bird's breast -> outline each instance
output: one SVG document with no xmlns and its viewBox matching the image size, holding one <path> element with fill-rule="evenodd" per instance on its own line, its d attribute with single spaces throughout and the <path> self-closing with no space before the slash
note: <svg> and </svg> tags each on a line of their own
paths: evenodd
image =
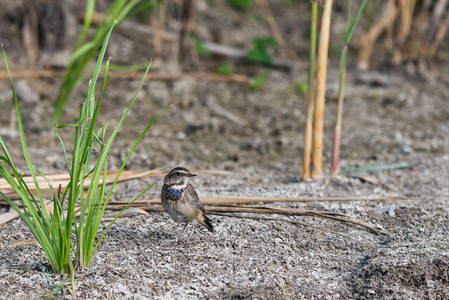
<svg viewBox="0 0 449 300">
<path fill-rule="evenodd" d="M 178 201 L 182 199 L 185 189 L 181 189 L 170 186 L 164 186 L 162 190 L 162 198 L 165 198 L 165 200 L 176 201 Z"/>
</svg>

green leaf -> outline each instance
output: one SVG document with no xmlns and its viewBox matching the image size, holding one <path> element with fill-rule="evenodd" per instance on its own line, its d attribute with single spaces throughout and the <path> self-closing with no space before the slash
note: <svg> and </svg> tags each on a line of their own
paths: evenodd
<svg viewBox="0 0 449 300">
<path fill-rule="evenodd" d="M 253 92 L 259 90 L 265 83 L 268 78 L 269 73 L 267 72 L 263 72 L 255 79 L 250 83 L 251 91 Z"/>
<path fill-rule="evenodd" d="M 268 54 L 268 50 L 271 49 L 275 50 L 279 45 L 273 37 L 266 37 L 264 38 L 255 38 L 253 41 L 253 48 L 247 53 L 247 57 L 250 62 L 267 65 L 272 66 L 272 57 Z"/>
<path fill-rule="evenodd" d="M 241 10 L 245 10 L 250 8 L 254 6 L 254 1 L 252 0 L 228 0 L 228 4 L 234 8 Z"/>
<path fill-rule="evenodd" d="M 197 39 L 195 39 L 195 45 L 196 49 L 199 54 L 204 56 L 208 56 L 210 55 L 210 51 L 209 50 L 201 40 Z"/>
<path fill-rule="evenodd" d="M 233 69 L 231 64 L 227 62 L 224 62 L 220 64 L 215 68 L 215 73 L 222 75 L 224 75 L 229 76 L 233 74 Z"/>
<path fill-rule="evenodd" d="M 308 89 L 308 83 L 306 82 L 298 82 L 294 84 L 295 87 L 298 92 L 303 94 L 307 93 Z"/>
<path fill-rule="evenodd" d="M 88 0 L 86 11 L 86 16 L 82 31 L 75 50 L 72 54 L 56 99 L 54 117 L 54 122 L 58 124 L 63 113 L 66 104 L 72 92 L 81 80 L 83 71 L 90 62 L 96 57 L 105 37 L 112 25 L 116 22 L 119 24 L 126 18 L 133 14 L 134 9 L 140 8 L 141 0 L 116 0 L 112 2 L 104 16 L 103 20 L 97 28 L 92 38 L 88 41 L 86 41 L 87 32 L 90 27 L 91 20 L 95 7 L 95 0 Z"/>
<path fill-rule="evenodd" d="M 265 37 L 263 38 L 255 38 L 253 41 L 253 43 L 256 48 L 260 50 L 266 50 L 270 48 L 275 49 L 278 47 L 278 44 L 276 40 L 272 37 Z"/>
<path fill-rule="evenodd" d="M 402 163 L 387 165 L 367 166 L 358 167 L 350 168 L 344 168 L 340 169 L 340 173 L 351 172 L 360 172 L 364 171 L 366 172 L 375 171 L 379 171 L 395 169 L 406 168 L 414 166 L 418 164 L 418 162 L 415 162 L 411 163 Z"/>
</svg>

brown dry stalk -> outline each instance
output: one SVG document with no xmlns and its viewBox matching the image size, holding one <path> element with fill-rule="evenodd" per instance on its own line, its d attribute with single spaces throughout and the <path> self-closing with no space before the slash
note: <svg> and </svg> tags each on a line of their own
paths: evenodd
<svg viewBox="0 0 449 300">
<path fill-rule="evenodd" d="M 443 40 L 446 35 L 449 28 L 449 8 L 446 12 L 446 14 L 445 18 L 442 23 L 441 23 L 434 42 L 429 48 L 427 54 L 429 57 L 433 57 L 435 54 L 437 49 Z"/>
<path fill-rule="evenodd" d="M 224 198 L 211 197 L 207 198 L 203 198 L 201 202 L 205 205 L 221 205 L 220 208 L 216 208 L 216 206 L 212 206 L 213 210 L 208 209 L 208 212 L 229 212 L 233 213 L 238 212 L 246 212 L 263 213 L 262 211 L 271 209 L 271 213 L 278 213 L 272 211 L 280 208 L 262 207 L 249 207 L 250 209 L 240 211 L 236 208 L 241 208 L 247 206 L 230 206 L 230 204 L 268 203 L 281 202 L 309 202 L 336 201 L 340 202 L 355 201 L 387 201 L 410 200 L 415 200 L 411 198 L 397 197 L 361 197 L 357 198 L 335 197 L 324 198 L 304 197 L 240 197 Z M 159 198 L 150 200 L 137 200 L 130 206 L 133 208 L 149 211 L 163 211 Z M 313 215 L 321 214 L 325 213 L 327 217 L 331 215 L 334 216 L 338 216 L 342 214 L 330 212 L 320 212 L 305 210 L 298 210 L 286 209 L 292 213 L 283 212 L 282 214 L 292 214 L 297 215 L 298 213 L 302 214 Z M 109 202 L 107 208 L 111 210 L 122 210 L 130 201 L 116 201 L 114 202 Z M 19 216 L 14 210 L 12 212 L 0 215 L 0 224 L 3 224 Z M 50 201 L 45 208 L 50 212 L 54 207 Z M 0 205 L 7 205 L 5 200 L 0 200 Z M 77 207 L 75 212 L 79 212 L 79 207 Z M 18 202 L 17 205 L 20 207 L 22 203 Z M 224 208 L 233 207 L 230 209 L 224 209 Z"/>
<path fill-rule="evenodd" d="M 332 5 L 333 0 L 327 0 L 324 9 L 321 21 L 318 55 L 317 72 L 317 82 L 315 106 L 314 116 L 313 137 L 312 169 L 311 176 L 313 179 L 317 179 L 321 177 L 323 172 L 322 158 L 323 144 L 324 111 L 325 105 L 325 101 L 326 79 L 330 29 Z"/>
<path fill-rule="evenodd" d="M 352 219 L 346 214 L 324 211 L 316 211 L 304 209 L 286 208 L 259 206 L 240 206 L 228 205 L 216 206 L 206 205 L 205 208 L 208 214 L 239 213 L 266 214 L 275 214 L 295 216 L 311 216 L 334 220 L 337 221 L 349 223 L 368 229 L 377 234 L 387 233 L 366 222 Z M 162 206 L 163 205 L 155 204 L 144 206 L 135 203 L 130 207 L 137 207 L 146 211 L 155 211 L 159 212 L 164 210 Z M 123 209 L 122 205 L 118 206 L 108 204 L 108 209 L 115 210 L 119 210 Z"/>
<path fill-rule="evenodd" d="M 409 0 L 400 0 L 399 2 L 400 6 L 400 10 L 401 16 L 399 25 L 399 29 L 397 35 L 397 39 L 399 44 L 399 48 L 402 48 L 408 35 L 410 31 L 412 20 L 412 16 L 414 7 L 411 7 L 411 4 Z"/>
<path fill-rule="evenodd" d="M 411 200 L 417 200 L 413 198 L 397 197 L 326 197 L 322 198 L 310 197 L 230 197 L 226 198 L 212 197 L 201 198 L 202 203 L 206 205 L 211 204 L 219 205 L 224 204 L 240 204 L 263 203 L 274 203 L 279 202 L 283 203 L 294 202 L 330 202 L 328 201 L 339 202 L 364 201 L 388 201 Z M 133 205 L 145 205 L 160 204 L 160 199 L 152 199 L 150 200 L 136 200 Z M 125 207 L 130 201 L 115 201 L 107 203 L 110 205 Z M 4 200 L 0 199 L 0 205 L 4 205 L 6 206 L 9 204 Z M 21 207 L 20 201 L 14 201 L 17 206 Z"/>
<path fill-rule="evenodd" d="M 154 50 L 157 56 L 160 56 L 162 52 L 162 48 L 163 42 L 159 37 L 160 28 L 159 27 L 160 23 L 159 18 L 159 11 L 156 6 L 156 8 L 151 9 L 151 14 L 150 21 L 152 29 L 156 31 L 156 33 L 152 35 L 152 45 L 154 46 Z"/>
<path fill-rule="evenodd" d="M 197 73 L 149 73 L 149 78 L 156 80 L 167 80 L 190 79 L 194 79 L 214 81 L 231 82 L 247 83 L 250 81 L 247 75 L 233 74 L 228 76 L 211 73 L 205 73 L 199 72 Z M 46 70 L 24 70 L 11 73 L 12 78 L 16 79 L 21 78 L 52 78 L 56 76 L 64 76 L 65 71 Z M 109 77 L 117 79 L 140 79 L 144 76 L 144 72 L 111 72 Z M 0 80 L 9 78 L 8 72 L 0 72 Z M 99 77 L 103 77 L 105 75 L 100 73 Z"/>
<path fill-rule="evenodd" d="M 396 36 L 398 44 L 398 46 L 394 53 L 392 63 L 396 65 L 400 64 L 404 59 L 404 55 L 403 50 L 405 42 L 410 31 L 412 16 L 413 11 L 409 0 L 398 0 L 399 5 L 400 19 L 398 31 Z"/>
<path fill-rule="evenodd" d="M 357 67 L 362 70 L 367 70 L 369 67 L 369 62 L 372 50 L 375 42 L 380 37 L 381 33 L 391 26 L 396 18 L 398 11 L 395 6 L 395 0 L 388 0 L 386 12 L 379 21 L 372 26 L 368 32 L 361 36 L 359 43 L 358 56 Z"/>
<path fill-rule="evenodd" d="M 410 57 L 413 59 L 417 58 L 418 55 L 421 47 L 423 35 L 427 19 L 429 5 L 431 4 L 431 0 L 424 0 L 421 5 L 421 6 L 414 23 L 411 41 Z"/>
<path fill-rule="evenodd" d="M 203 204 L 239 204 L 260 203 L 291 202 L 327 202 L 331 201 L 338 202 L 365 201 L 389 201 L 408 200 L 412 200 L 411 198 L 399 197 L 356 197 L 358 198 L 350 197 L 326 197 L 322 198 L 312 197 L 230 197 L 226 198 L 214 197 L 208 197 L 200 199 Z M 133 203 L 137 205 L 156 204 L 160 204 L 160 199 L 153 199 L 151 200 L 137 200 Z M 126 201 L 115 201 L 110 205 L 121 205 L 125 206 L 130 202 Z"/>
<path fill-rule="evenodd" d="M 317 1 L 311 1 L 311 11 L 310 36 L 309 43 L 310 41 L 309 50 L 309 69 L 308 80 L 307 107 L 306 124 L 304 141 L 303 174 L 303 181 L 309 180 L 310 176 L 310 164 L 312 149 L 313 125 L 313 120 L 315 101 L 315 69 L 316 47 L 317 18 L 318 12 L 318 5 Z"/>
<path fill-rule="evenodd" d="M 303 181 L 309 180 L 310 176 L 310 161 L 312 149 L 312 133 L 313 123 L 314 101 L 314 87 L 309 86 L 308 100 L 307 111 L 307 115 L 305 135 L 304 151 L 303 164 Z"/>
<path fill-rule="evenodd" d="M 158 41 L 159 44 L 163 46 L 164 45 L 164 41 L 166 29 L 166 25 L 167 7 L 167 0 L 162 0 L 162 2 L 160 5 L 159 16 L 159 20 L 158 29 L 156 34 Z"/>
<path fill-rule="evenodd" d="M 159 168 L 150 171 L 144 172 L 127 171 L 123 171 L 119 178 L 118 182 L 134 179 L 147 177 L 154 176 L 161 176 L 166 173 L 158 173 L 163 168 Z M 48 175 L 47 178 L 52 184 L 52 186 L 56 187 L 61 185 L 64 189 L 70 180 L 69 174 L 54 174 L 52 175 Z M 5 179 L 0 179 L 0 190 L 7 196 L 12 200 L 19 199 L 12 188 L 8 184 Z M 37 176 L 37 181 L 40 188 L 44 196 L 49 197 L 53 195 L 51 190 L 48 185 L 47 181 L 41 176 Z M 37 195 L 35 186 L 33 180 L 32 176 L 24 176 L 23 179 L 27 184 L 30 191 L 33 195 Z M 111 184 L 115 179 L 117 172 L 112 172 L 108 174 L 106 180 L 107 184 Z M 92 176 L 88 176 L 84 182 L 84 188 L 88 187 L 91 181 Z M 100 185 L 102 181 L 102 177 L 100 178 Z"/>
<path fill-rule="evenodd" d="M 123 171 L 119 177 L 118 182 L 142 178 L 160 176 L 165 176 L 167 172 L 161 172 L 164 168 L 159 168 L 144 172 L 128 171 Z M 64 189 L 70 180 L 69 174 L 52 174 L 45 177 L 51 182 L 54 187 L 60 186 Z M 5 179 L 0 178 L 0 190 L 12 200 L 20 199 L 18 197 Z M 50 189 L 46 180 L 42 176 L 37 176 L 37 181 L 44 197 L 52 198 L 53 194 L 51 189 Z M 211 174 L 209 175 L 240 176 L 230 172 L 219 170 L 191 170 L 196 174 L 200 175 Z M 37 195 L 35 185 L 32 177 L 28 175 L 23 177 L 33 195 Z M 115 179 L 117 172 L 109 172 L 106 180 L 107 184 L 111 184 Z M 88 176 L 84 182 L 84 189 L 88 188 L 92 176 Z M 100 185 L 102 181 L 103 175 L 100 176 Z M 0 204 L 4 203 L 0 198 Z"/>
<path fill-rule="evenodd" d="M 277 25 L 273 16 L 266 0 L 255 0 L 265 19 L 269 25 L 271 29 L 273 36 L 276 40 L 286 52 L 289 57 L 289 58 L 294 59 L 299 59 L 298 58 L 294 50 L 288 45 L 283 36 Z"/>
</svg>

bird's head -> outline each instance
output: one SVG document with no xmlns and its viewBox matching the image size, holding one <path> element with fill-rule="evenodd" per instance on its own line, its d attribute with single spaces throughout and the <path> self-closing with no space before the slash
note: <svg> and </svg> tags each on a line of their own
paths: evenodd
<svg viewBox="0 0 449 300">
<path fill-rule="evenodd" d="M 187 186 L 188 180 L 189 177 L 193 177 L 198 175 L 191 173 L 188 169 L 181 167 L 177 167 L 169 172 L 166 176 L 164 180 L 164 184 L 166 185 L 173 186 Z"/>
</svg>

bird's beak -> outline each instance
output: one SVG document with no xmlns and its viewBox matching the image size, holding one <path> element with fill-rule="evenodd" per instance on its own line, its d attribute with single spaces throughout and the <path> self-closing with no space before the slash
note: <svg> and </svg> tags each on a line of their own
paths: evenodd
<svg viewBox="0 0 449 300">
<path fill-rule="evenodd" d="M 198 175 L 196 174 L 190 173 L 188 176 L 189 177 L 194 177 Z"/>
</svg>

